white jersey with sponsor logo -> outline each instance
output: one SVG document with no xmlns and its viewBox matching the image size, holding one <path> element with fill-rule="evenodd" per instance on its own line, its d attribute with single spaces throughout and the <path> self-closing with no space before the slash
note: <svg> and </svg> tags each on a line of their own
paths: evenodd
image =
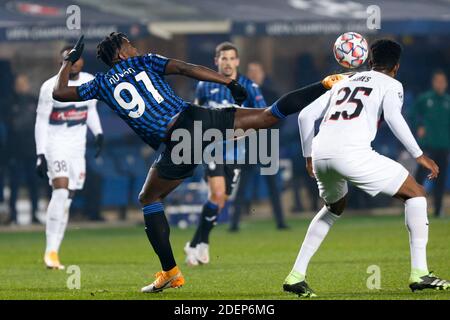
<svg viewBox="0 0 450 320">
<path fill-rule="evenodd" d="M 53 153 L 58 150 L 64 151 L 65 150 L 71 154 L 82 155 L 83 157 L 85 152 L 87 124 L 94 135 L 102 133 L 102 129 L 100 123 L 96 107 L 97 100 L 93 100 L 77 102 L 61 102 L 57 101 L 52 98 L 52 93 L 58 76 L 54 76 L 43 83 L 40 90 L 39 100 L 37 110 L 37 116 L 35 132 L 37 154 L 46 154 Z M 78 86 L 93 79 L 93 75 L 80 71 L 78 80 L 69 80 L 68 86 Z"/>
<path fill-rule="evenodd" d="M 323 105 L 323 119 L 318 133 L 312 141 L 312 159 L 327 159 L 372 150 L 371 143 L 376 135 L 380 120 L 384 116 L 392 131 L 405 146 L 414 158 L 422 154 L 420 149 L 403 119 L 400 112 L 403 102 L 403 87 L 401 83 L 388 75 L 375 71 L 368 71 L 358 73 L 351 77 L 338 83 L 328 92 L 317 100 Z"/>
</svg>

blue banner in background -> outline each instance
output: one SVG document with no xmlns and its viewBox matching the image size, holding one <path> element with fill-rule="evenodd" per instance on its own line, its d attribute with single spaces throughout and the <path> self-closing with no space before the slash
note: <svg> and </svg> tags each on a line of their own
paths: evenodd
<svg viewBox="0 0 450 320">
<path fill-rule="evenodd" d="M 125 32 L 132 38 L 148 35 L 147 24 L 139 20 L 134 17 L 126 16 L 120 13 L 113 13 L 105 11 L 104 8 L 91 5 L 82 4 L 75 1 L 57 1 L 53 0 L 41 1 L 10 1 L 0 0 L 0 41 L 33 41 L 64 40 L 75 39 L 79 37 L 80 33 L 84 34 L 86 40 L 98 40 L 104 38 L 105 35 L 115 31 Z"/>
<path fill-rule="evenodd" d="M 135 25 L 100 24 L 95 25 L 82 25 L 80 30 L 68 30 L 65 25 L 39 25 L 31 26 L 27 25 L 3 28 L 0 28 L 0 41 L 12 42 L 15 41 L 40 41 L 63 40 L 76 40 L 80 35 L 82 33 L 87 41 L 92 40 L 100 40 L 112 32 L 122 32 L 128 35 L 131 39 L 149 35 L 146 27 L 141 25 L 133 24 Z"/>
<path fill-rule="evenodd" d="M 255 36 L 294 36 L 324 34 L 339 34 L 350 30 L 364 34 L 370 34 L 387 33 L 397 35 L 425 35 L 432 34 L 437 35 L 450 34 L 450 21 L 417 20 L 381 21 L 381 29 L 368 29 L 367 25 L 365 20 L 335 21 L 325 20 L 323 21 L 284 21 L 250 22 L 233 22 L 231 30 L 232 35 Z"/>
</svg>

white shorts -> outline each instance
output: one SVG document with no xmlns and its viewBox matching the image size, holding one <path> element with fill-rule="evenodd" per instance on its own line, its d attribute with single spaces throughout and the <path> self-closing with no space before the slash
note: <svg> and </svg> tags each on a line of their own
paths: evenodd
<svg viewBox="0 0 450 320">
<path fill-rule="evenodd" d="M 67 177 L 69 180 L 69 190 L 81 190 L 84 185 L 86 173 L 86 166 L 84 152 L 64 152 L 65 150 L 58 150 L 54 149 L 46 154 L 46 158 L 48 167 L 49 184 L 52 185 L 52 180 L 56 178 L 63 177 Z"/>
<path fill-rule="evenodd" d="M 381 155 L 374 151 L 369 151 L 356 154 L 351 154 L 341 158 L 323 159 L 313 160 L 313 168 L 316 178 L 321 198 L 328 204 L 335 203 L 346 195 L 348 191 L 347 181 L 349 182 L 372 196 L 376 196 L 379 192 L 392 196 L 396 194 L 410 173 L 403 166 L 391 159 Z"/>
</svg>

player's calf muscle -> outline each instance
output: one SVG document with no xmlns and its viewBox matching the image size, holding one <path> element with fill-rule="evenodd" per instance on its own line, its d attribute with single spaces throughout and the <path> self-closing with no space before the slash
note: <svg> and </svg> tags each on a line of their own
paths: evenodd
<svg viewBox="0 0 450 320">
<path fill-rule="evenodd" d="M 241 129 L 245 130 L 252 129 L 256 129 L 269 128 L 275 125 L 279 120 L 279 119 L 273 116 L 269 109 L 270 108 L 260 109 L 238 108 L 237 107 L 235 115 L 234 129 Z"/>
</svg>

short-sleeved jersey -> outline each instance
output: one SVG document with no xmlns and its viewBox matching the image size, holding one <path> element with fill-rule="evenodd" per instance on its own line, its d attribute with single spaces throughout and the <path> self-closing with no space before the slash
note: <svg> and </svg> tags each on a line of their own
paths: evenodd
<svg viewBox="0 0 450 320">
<path fill-rule="evenodd" d="M 328 103 L 325 115 L 320 126 L 319 132 L 313 140 L 312 150 L 313 158 L 317 159 L 330 158 L 351 152 L 363 151 L 371 148 L 371 143 L 375 138 L 382 113 L 388 108 L 396 108 L 401 109 L 403 102 L 403 87 L 400 82 L 389 76 L 377 71 L 365 71 L 357 74 L 350 78 L 337 83 L 327 94 L 328 100 L 324 103 Z"/>
<path fill-rule="evenodd" d="M 175 115 L 187 108 L 189 104 L 176 95 L 164 77 L 165 69 L 169 59 L 152 53 L 146 55 L 133 57 L 116 64 L 107 73 L 97 73 L 94 80 L 82 85 L 77 89 L 81 100 L 98 99 L 103 101 L 117 114 L 148 144 L 156 149 L 161 144 L 161 139 L 165 136 L 168 125 Z"/>
<path fill-rule="evenodd" d="M 229 107 L 235 103 L 230 91 L 226 86 L 217 83 L 200 81 L 197 86 L 195 95 L 197 103 L 201 105 L 216 108 L 220 108 Z M 267 106 L 259 86 L 248 78 L 242 75 L 238 75 L 237 82 L 245 88 L 248 94 L 247 98 L 241 106 L 249 108 L 261 108 Z"/>
</svg>

